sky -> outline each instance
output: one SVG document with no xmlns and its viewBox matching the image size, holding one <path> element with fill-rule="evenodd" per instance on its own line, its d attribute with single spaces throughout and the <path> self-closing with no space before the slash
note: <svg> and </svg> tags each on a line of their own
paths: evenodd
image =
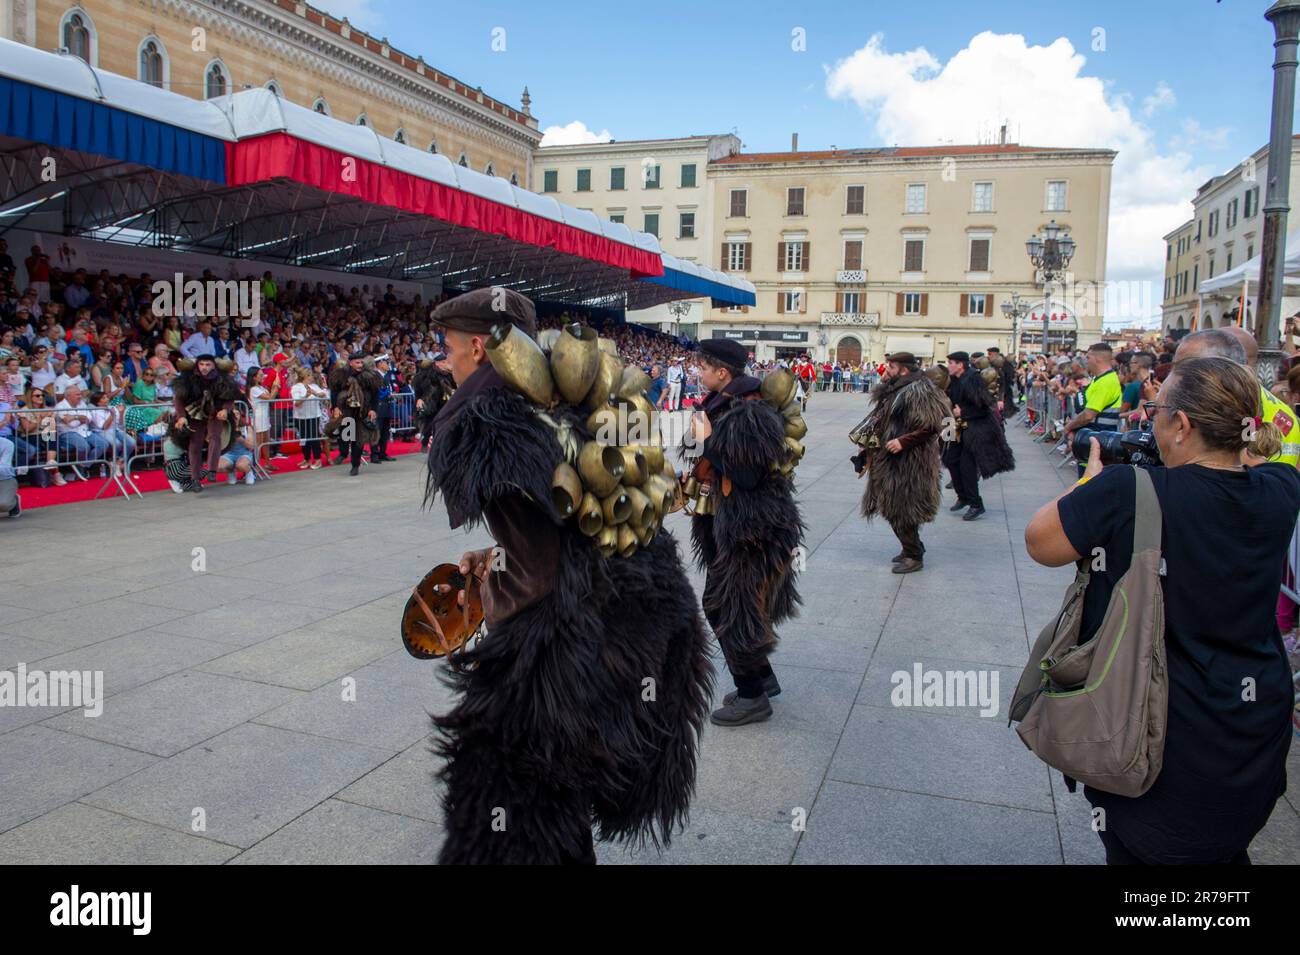
<svg viewBox="0 0 1300 955">
<path fill-rule="evenodd" d="M 610 3 L 431 2 L 416 0 L 316 0 L 316 4 L 508 103 L 517 104 L 526 85 L 547 144 L 735 132 L 747 151 L 786 151 L 796 131 L 801 150 L 889 145 L 965 144 L 992 141 L 1003 123 L 1009 124 L 1009 140 L 1028 145 L 1114 148 L 1120 152 L 1113 168 L 1107 279 L 1153 282 L 1149 296 L 1151 318 L 1158 317 L 1163 282 L 1164 234 L 1191 217 L 1191 197 L 1204 181 L 1231 168 L 1268 140 L 1274 32 L 1262 15 L 1272 0 L 1094 0 L 1068 4 L 1055 0 L 878 0 L 778 2 Z"/>
</svg>

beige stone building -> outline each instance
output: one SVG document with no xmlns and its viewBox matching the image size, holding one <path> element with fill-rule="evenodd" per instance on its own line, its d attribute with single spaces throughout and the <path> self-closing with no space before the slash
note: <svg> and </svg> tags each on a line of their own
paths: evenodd
<svg viewBox="0 0 1300 955">
<path fill-rule="evenodd" d="M 553 196 L 559 201 L 657 236 L 663 251 L 682 259 L 716 268 L 712 260 L 714 212 L 714 193 L 706 177 L 710 162 L 737 153 L 741 144 L 736 135 L 718 135 L 544 147 L 535 153 L 531 191 Z M 628 320 L 696 336 L 709 311 L 707 298 L 675 302 L 676 313 L 666 305 L 628 314 Z"/>
<path fill-rule="evenodd" d="M 1267 143 L 1236 166 L 1202 184 L 1193 200 L 1193 219 L 1163 237 L 1166 243 L 1165 285 L 1162 302 L 1162 330 L 1168 333 L 1191 328 L 1194 320 L 1198 329 L 1236 324 L 1239 316 L 1241 284 L 1198 297 L 1200 284 L 1246 263 L 1260 253 L 1263 229 L 1262 202 L 1268 167 Z M 1247 291 L 1246 327 L 1252 330 L 1258 287 L 1253 279 Z M 1291 182 L 1300 182 L 1300 149 L 1294 136 L 1291 159 Z M 1286 315 L 1293 314 L 1300 305 L 1300 299 L 1284 297 L 1283 308 Z"/>
<path fill-rule="evenodd" d="M 256 86 L 274 87 L 285 98 L 350 123 L 364 123 L 381 136 L 439 152 L 477 171 L 489 172 L 527 187 L 532 155 L 542 136 L 531 114 L 526 90 L 518 108 L 439 70 L 419 57 L 392 47 L 387 38 L 376 38 L 317 8 L 294 0 L 59 0 L 0 0 L 0 36 L 46 50 L 65 49 L 99 68 L 149 82 L 198 99 Z"/>
<path fill-rule="evenodd" d="M 1033 317 L 1019 327 L 1024 348 L 1040 349 L 1043 287 L 1025 251 L 1025 240 L 1052 221 L 1071 232 L 1078 249 L 1070 269 L 1072 294 L 1053 293 L 1053 342 L 1061 331 L 1085 347 L 1100 338 L 1113 150 L 984 145 L 728 154 L 709 163 L 708 180 L 714 196 L 713 247 L 706 265 L 743 273 L 757 288 L 757 305 L 747 309 L 711 309 L 700 336 L 727 337 L 750 344 L 759 360 L 808 352 L 819 358 L 880 360 L 887 352 L 909 350 L 928 360 L 958 350 L 1012 349 L 1013 329 L 1000 307 L 1014 291 L 1029 303 Z"/>
</svg>

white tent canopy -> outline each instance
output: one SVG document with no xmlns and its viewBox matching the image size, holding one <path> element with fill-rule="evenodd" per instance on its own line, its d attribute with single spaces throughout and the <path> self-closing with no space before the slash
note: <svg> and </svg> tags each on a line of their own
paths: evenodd
<svg viewBox="0 0 1300 955">
<path fill-rule="evenodd" d="M 1201 282 L 1197 289 L 1199 295 L 1208 295 L 1214 293 L 1231 293 L 1232 297 L 1239 295 L 1244 281 L 1257 288 L 1260 276 L 1260 268 L 1261 256 L 1257 256 L 1232 269 Z M 1300 294 L 1300 231 L 1288 237 L 1284 262 L 1285 285 L 1289 294 Z"/>
</svg>

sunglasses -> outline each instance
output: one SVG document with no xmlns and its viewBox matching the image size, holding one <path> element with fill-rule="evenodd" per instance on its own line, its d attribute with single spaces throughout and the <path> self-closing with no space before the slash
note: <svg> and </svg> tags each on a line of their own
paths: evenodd
<svg viewBox="0 0 1300 955">
<path fill-rule="evenodd" d="M 1156 411 L 1162 408 L 1171 410 L 1172 406 L 1167 404 L 1159 404 L 1155 402 L 1144 402 L 1142 405 L 1143 410 L 1149 419 L 1154 419 Z"/>
</svg>

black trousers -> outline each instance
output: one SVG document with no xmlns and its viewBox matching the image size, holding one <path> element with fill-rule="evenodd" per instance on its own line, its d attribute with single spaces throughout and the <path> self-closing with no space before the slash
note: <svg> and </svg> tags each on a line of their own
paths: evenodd
<svg viewBox="0 0 1300 955">
<path fill-rule="evenodd" d="M 901 544 L 904 556 L 916 560 L 921 560 L 925 552 L 925 548 L 920 538 L 918 525 L 890 520 L 890 526 Z"/>
<path fill-rule="evenodd" d="M 391 424 L 391 417 L 387 416 L 379 416 L 375 422 L 379 436 L 377 442 L 371 445 L 372 452 L 376 452 L 382 456 L 386 456 Z"/>
<path fill-rule="evenodd" d="M 1098 832 L 1106 852 L 1106 865 L 1145 865 L 1149 864 L 1127 848 L 1117 835 L 1108 830 L 1103 829 Z M 1251 865 L 1252 863 L 1247 849 L 1243 849 L 1237 853 L 1214 864 L 1233 865 Z"/>
<path fill-rule="evenodd" d="M 957 467 L 953 475 L 955 489 L 959 500 L 977 508 L 983 508 L 982 499 L 979 490 L 979 472 L 974 452 L 968 439 L 961 442 L 961 452 Z"/>
<path fill-rule="evenodd" d="M 763 684 L 765 679 L 773 676 L 773 669 L 766 660 L 751 668 L 743 668 L 734 658 L 734 654 L 730 651 L 727 636 L 722 630 L 721 612 L 713 598 L 717 586 L 716 575 L 707 571 L 702 601 L 707 619 L 718 639 L 739 697 L 750 699 L 756 698 L 763 694 Z"/>
</svg>

